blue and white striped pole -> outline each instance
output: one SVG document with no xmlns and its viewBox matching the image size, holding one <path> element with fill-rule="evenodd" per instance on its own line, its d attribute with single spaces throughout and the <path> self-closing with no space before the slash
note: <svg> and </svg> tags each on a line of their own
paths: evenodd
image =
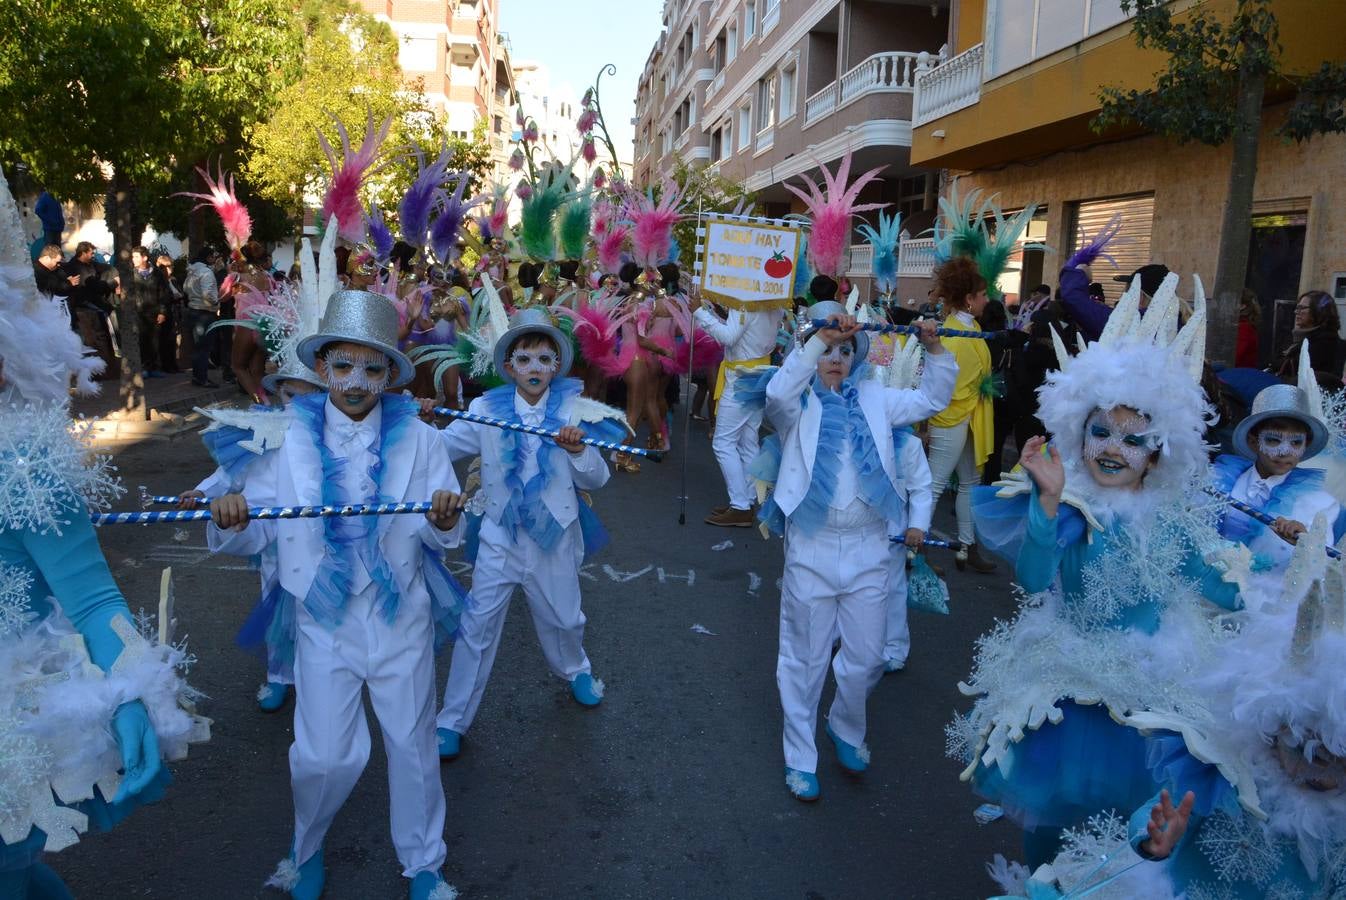
<svg viewBox="0 0 1346 900">
<path fill-rule="evenodd" d="M 559 433 L 539 427 L 532 426 L 469 412 L 440 407 L 434 407 L 433 412 L 438 415 L 530 434 L 555 439 Z M 580 441 L 584 444 L 606 450 L 611 450 L 644 457 L 656 462 L 663 462 L 663 451 L 638 448 L 599 439 L 585 437 Z"/>
<path fill-rule="evenodd" d="M 1276 518 L 1265 512 L 1236 499 L 1230 495 L 1212 487 L 1206 487 L 1206 492 L 1230 504 L 1231 507 L 1265 525 L 1270 526 L 1274 524 Z M 1334 559 L 1341 559 L 1341 553 L 1334 547 L 1329 545 L 1325 548 L 1328 555 Z"/>
<path fill-rule="evenodd" d="M 897 333 L 911 335 L 919 334 L 922 329 L 913 325 L 899 325 L 884 323 L 858 323 L 861 330 L 877 333 Z M 1003 332 L 969 331 L 939 327 L 935 330 L 937 335 L 944 337 L 958 337 L 991 340 Z M 837 326 L 836 320 L 818 319 L 813 319 L 808 322 L 815 329 L 820 329 Z"/>
<path fill-rule="evenodd" d="M 432 509 L 432 502 L 364 504 L 316 506 L 249 507 L 249 520 L 289 519 L 426 513 Z M 114 524 L 155 524 L 173 522 L 209 521 L 212 517 L 209 509 L 192 510 L 125 512 L 113 512 L 93 514 L 91 520 L 95 526 Z M 171 498 L 175 504 L 178 498 Z"/>
<path fill-rule="evenodd" d="M 958 545 L 948 541 L 930 538 L 928 538 L 922 541 L 921 547 L 933 547 L 951 549 L 959 549 Z M 890 537 L 890 543 L 904 544 L 906 540 L 902 537 Z"/>
</svg>

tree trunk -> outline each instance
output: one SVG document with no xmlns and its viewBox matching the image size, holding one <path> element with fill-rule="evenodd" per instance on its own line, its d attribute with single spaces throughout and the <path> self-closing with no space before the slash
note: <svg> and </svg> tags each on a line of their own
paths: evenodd
<svg viewBox="0 0 1346 900">
<path fill-rule="evenodd" d="M 1251 219 L 1266 74 L 1260 65 L 1245 58 L 1240 68 L 1234 127 L 1231 139 L 1232 150 L 1228 191 L 1222 219 L 1213 298 L 1209 311 L 1207 355 L 1210 361 L 1233 366 L 1234 360 L 1240 298 L 1246 282 L 1251 232 Z"/>
<path fill-rule="evenodd" d="M 149 420 L 149 408 L 145 399 L 139 339 L 138 313 L 130 299 L 129 290 L 122 289 L 116 303 L 122 356 L 121 367 L 120 397 L 123 411 L 142 413 L 145 419 Z M 124 287 L 129 288 L 132 276 L 130 258 L 131 248 L 138 245 L 144 226 L 137 227 L 133 207 L 135 188 L 121 171 L 114 171 L 111 189 L 107 198 L 105 211 L 108 225 L 114 241 L 114 262 Z"/>
</svg>

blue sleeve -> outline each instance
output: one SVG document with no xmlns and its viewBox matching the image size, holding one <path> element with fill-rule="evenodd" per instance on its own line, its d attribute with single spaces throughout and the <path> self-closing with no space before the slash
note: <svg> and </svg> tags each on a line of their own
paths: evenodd
<svg viewBox="0 0 1346 900">
<path fill-rule="evenodd" d="M 1224 609 L 1232 611 L 1242 609 L 1243 603 L 1239 595 L 1237 585 L 1224 580 L 1221 572 L 1205 561 L 1200 553 L 1191 550 L 1187 555 L 1182 568 L 1182 575 L 1190 580 L 1199 582 L 1201 593 L 1210 602 Z"/>
<path fill-rule="evenodd" d="M 1050 588 L 1058 572 L 1064 552 L 1058 541 L 1058 526 L 1060 515 L 1050 518 L 1045 514 L 1034 485 L 1028 505 L 1027 520 L 1023 543 L 1016 562 L 1016 579 L 1023 588 L 1030 593 L 1039 593 Z"/>
<path fill-rule="evenodd" d="M 72 514 L 69 525 L 63 527 L 64 534 L 25 532 L 23 538 L 24 546 L 65 615 L 84 638 L 93 662 L 106 672 L 121 654 L 122 642 L 109 627 L 112 619 L 121 614 L 129 623 L 132 619 L 126 603 L 112 576 L 83 502 L 71 499 Z"/>
<path fill-rule="evenodd" d="M 1094 300 L 1088 295 L 1088 280 L 1084 272 L 1076 267 L 1061 269 L 1059 280 L 1059 289 L 1062 302 L 1070 316 L 1086 339 L 1091 342 L 1098 340 L 1111 314 L 1111 309 L 1105 305 Z"/>
</svg>

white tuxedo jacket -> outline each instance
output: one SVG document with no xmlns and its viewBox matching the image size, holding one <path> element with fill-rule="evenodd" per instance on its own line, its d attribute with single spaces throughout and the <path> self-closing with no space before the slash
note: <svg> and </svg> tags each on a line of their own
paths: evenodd
<svg viewBox="0 0 1346 900">
<path fill-rule="evenodd" d="M 781 436 L 782 460 L 773 498 L 787 518 L 797 508 L 809 489 L 818 447 L 822 404 L 814 397 L 811 387 L 819 359 L 828 348 L 816 334 L 802 347 L 789 354 L 766 388 L 766 415 Z M 858 382 L 859 402 L 882 460 L 884 471 L 900 497 L 907 498 L 903 480 L 898 470 L 892 429 L 924 420 L 944 409 L 950 401 L 959 368 L 948 351 L 926 356 L 920 387 L 914 390 L 895 390 L 870 379 Z M 906 524 L 895 521 L 889 523 L 890 530 Z"/>
</svg>

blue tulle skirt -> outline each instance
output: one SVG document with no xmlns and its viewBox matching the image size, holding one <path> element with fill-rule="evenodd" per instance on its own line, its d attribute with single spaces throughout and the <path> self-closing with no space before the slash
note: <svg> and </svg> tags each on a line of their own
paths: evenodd
<svg viewBox="0 0 1346 900">
<path fill-rule="evenodd" d="M 105 800 L 98 788 L 94 788 L 94 798 L 68 805 L 88 816 L 89 821 L 88 833 L 110 830 L 138 807 L 160 801 L 173 780 L 166 763 L 152 782 L 140 793 L 117 804 L 113 804 Z M 14 844 L 0 843 L 0 871 L 12 871 L 29 867 L 39 860 L 47 838 L 46 833 L 35 826 L 24 840 Z"/>
<path fill-rule="evenodd" d="M 979 762 L 972 778 L 974 789 L 985 798 L 1000 805 L 1007 816 L 1025 829 L 1070 827 L 1083 823 L 1089 816 L 1112 808 L 1125 817 L 1150 799 L 1158 789 L 1147 763 L 1146 739 L 1137 731 L 1116 722 L 1102 705 L 1086 706 L 1062 701 L 1063 720 L 1057 725 L 1045 724 L 1011 746 L 1007 756 L 991 768 Z"/>
</svg>

